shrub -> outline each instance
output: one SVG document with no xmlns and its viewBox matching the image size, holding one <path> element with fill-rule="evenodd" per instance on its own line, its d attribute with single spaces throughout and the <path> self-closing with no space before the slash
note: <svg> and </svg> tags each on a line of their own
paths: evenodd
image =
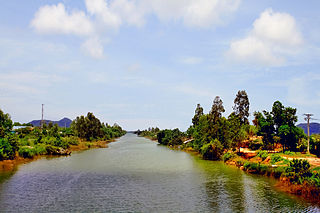
<svg viewBox="0 0 320 213">
<path fill-rule="evenodd" d="M 311 177 L 306 178 L 308 184 L 313 185 L 311 186 L 315 186 L 319 188 L 320 188 L 320 174 L 318 173 L 313 173 Z"/>
<path fill-rule="evenodd" d="M 250 142 L 249 146 L 248 147 L 252 150 L 257 150 L 261 148 L 262 146 L 263 148 L 263 144 L 262 140 L 256 139 L 254 141 Z"/>
<path fill-rule="evenodd" d="M 284 160 L 284 158 L 283 158 L 278 154 L 274 154 L 272 155 L 271 156 L 271 163 L 274 164 L 276 163 Z"/>
<path fill-rule="evenodd" d="M 20 147 L 19 152 L 18 150 L 19 155 L 25 158 L 33 158 L 36 153 L 35 154 L 35 149 L 33 147 L 23 146 L 24 147 Z"/>
<path fill-rule="evenodd" d="M 47 145 L 46 148 L 47 155 L 48 154 L 57 154 L 55 153 L 59 152 L 59 148 L 56 147 L 51 145 Z"/>
<path fill-rule="evenodd" d="M 284 154 L 287 155 L 294 156 L 296 154 L 293 152 L 289 151 L 285 151 Z"/>
<path fill-rule="evenodd" d="M 233 159 L 236 157 L 236 154 L 228 152 L 224 154 L 222 158 L 225 163 L 227 161 Z"/>
<path fill-rule="evenodd" d="M 17 148 L 17 141 L 15 137 L 13 137 L 9 136 L 11 137 L 1 138 L 0 139 L 0 160 L 14 159 L 16 150 Z"/>
<path fill-rule="evenodd" d="M 77 137 L 73 136 L 68 136 L 70 137 L 63 137 L 62 140 L 63 141 L 68 144 L 71 145 L 78 145 L 79 143 L 79 141 Z"/>
<path fill-rule="evenodd" d="M 46 145 L 42 144 L 37 144 L 39 145 L 34 146 L 34 150 L 35 154 L 40 155 L 47 154 Z"/>
<path fill-rule="evenodd" d="M 268 152 L 264 150 L 262 152 L 262 150 L 258 152 L 257 157 L 259 157 L 263 160 L 265 160 L 268 156 Z"/>
<path fill-rule="evenodd" d="M 302 184 L 306 178 L 311 177 L 312 175 L 309 162 L 307 160 L 297 159 L 292 159 L 294 160 L 290 161 L 289 166 L 286 167 L 285 172 L 285 176 L 287 176 L 292 183 L 297 183 Z"/>
<path fill-rule="evenodd" d="M 200 150 L 201 152 L 201 153 L 205 159 L 214 160 L 219 160 L 223 152 L 223 147 L 218 139 L 215 139 L 209 143 L 202 146 Z"/>
<path fill-rule="evenodd" d="M 246 162 L 244 165 L 245 170 L 251 170 L 258 171 L 259 167 L 259 164 L 254 162 Z"/>
<path fill-rule="evenodd" d="M 279 178 L 285 171 L 286 167 L 282 166 L 278 166 L 280 167 L 276 167 L 274 170 L 274 177 Z"/>
</svg>

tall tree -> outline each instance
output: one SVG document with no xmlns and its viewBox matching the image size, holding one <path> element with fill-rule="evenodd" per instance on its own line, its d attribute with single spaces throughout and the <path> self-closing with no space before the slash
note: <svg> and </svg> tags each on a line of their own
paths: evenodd
<svg viewBox="0 0 320 213">
<path fill-rule="evenodd" d="M 194 117 L 192 118 L 192 122 L 194 126 L 198 125 L 199 123 L 200 118 L 203 114 L 203 108 L 199 105 L 201 104 L 197 104 L 197 107 L 196 108 Z"/>
<path fill-rule="evenodd" d="M 275 101 L 273 105 L 271 115 L 272 113 L 273 119 L 273 120 L 276 132 L 278 132 L 279 127 L 282 125 L 283 125 L 284 120 L 284 116 L 283 111 L 284 111 L 284 107 L 280 101 Z"/>
<path fill-rule="evenodd" d="M 249 114 L 249 101 L 248 96 L 245 90 L 241 90 L 243 91 L 238 91 L 238 92 L 234 101 L 234 104 L 233 109 L 236 115 L 239 117 L 241 124 L 249 124 L 248 120 Z"/>
<path fill-rule="evenodd" d="M 213 102 L 212 108 L 211 109 L 209 113 L 210 118 L 213 123 L 217 123 L 218 120 L 222 117 L 222 113 L 226 111 L 225 110 L 223 106 L 223 102 L 220 98 L 219 96 L 216 96 Z"/>
</svg>

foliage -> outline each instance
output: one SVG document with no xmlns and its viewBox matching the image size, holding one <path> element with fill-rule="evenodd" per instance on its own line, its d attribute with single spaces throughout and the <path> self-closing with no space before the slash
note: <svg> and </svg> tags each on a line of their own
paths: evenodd
<svg viewBox="0 0 320 213">
<path fill-rule="evenodd" d="M 61 138 L 63 144 L 74 145 L 78 145 L 79 143 L 79 141 L 77 137 L 73 136 L 68 136 L 70 137 L 65 137 Z"/>
<path fill-rule="evenodd" d="M 240 122 L 242 124 L 249 124 L 248 118 L 249 116 L 249 101 L 248 96 L 245 90 L 241 90 L 240 92 L 239 90 L 234 101 L 234 104 L 233 109 L 235 113 L 235 115 L 239 116 Z"/>
<path fill-rule="evenodd" d="M 200 148 L 201 153 L 205 159 L 213 160 L 217 160 L 220 159 L 220 158 L 223 153 L 223 147 L 218 139 L 214 139 L 214 140 L 207 144 L 205 144 Z"/>
<path fill-rule="evenodd" d="M 297 159 L 292 159 L 294 160 L 290 161 L 289 166 L 286 167 L 285 172 L 285 176 L 289 178 L 290 182 L 295 183 L 302 184 L 306 178 L 313 176 L 312 175 L 310 168 L 310 165 L 308 161 L 307 160 Z"/>
<path fill-rule="evenodd" d="M 138 136 L 147 137 L 153 140 L 157 140 L 157 134 L 158 134 L 160 130 L 157 126 L 156 128 L 152 127 L 142 131 L 139 130 L 134 133 L 138 135 Z"/>
<path fill-rule="evenodd" d="M 278 154 L 274 154 L 272 155 L 271 156 L 271 163 L 274 164 L 276 163 L 284 160 L 284 158 L 283 158 Z"/>
<path fill-rule="evenodd" d="M 224 162 L 228 161 L 237 157 L 238 156 L 234 153 L 232 152 L 228 152 L 224 154 L 222 158 L 222 159 Z"/>
<path fill-rule="evenodd" d="M 11 119 L 9 114 L 5 114 L 0 108 L 0 138 L 4 138 L 5 136 L 5 135 L 9 134 L 12 129 L 13 125 L 13 123 Z"/>
<path fill-rule="evenodd" d="M 184 136 L 186 136 L 177 128 L 173 130 L 171 130 L 167 129 L 159 131 L 157 135 L 157 139 L 160 144 L 165 145 L 180 145 L 183 143 L 182 138 Z"/>
<path fill-rule="evenodd" d="M 264 161 L 268 156 L 268 152 L 264 150 L 260 150 L 257 155 L 257 157 L 259 157 Z"/>
<path fill-rule="evenodd" d="M 203 108 L 199 105 L 201 104 L 197 104 L 197 107 L 196 108 L 194 117 L 192 118 L 192 122 L 194 126 L 198 125 L 199 123 L 200 118 L 203 114 Z"/>
<path fill-rule="evenodd" d="M 74 132 L 75 136 L 77 136 L 88 141 L 90 141 L 100 139 L 104 139 L 109 140 L 116 137 L 119 137 L 125 134 L 125 132 L 118 124 L 114 124 L 113 126 L 106 124 L 101 123 L 99 119 L 94 116 L 92 112 L 88 112 L 86 117 L 82 116 L 78 117 L 72 122 L 71 127 L 72 131 Z"/>
<path fill-rule="evenodd" d="M 223 106 L 223 102 L 220 98 L 219 96 L 216 96 L 213 102 L 212 108 L 211 109 L 209 113 L 209 117 L 210 121 L 214 123 L 215 125 L 222 116 L 222 113 L 226 111 L 225 110 Z"/>
<path fill-rule="evenodd" d="M 254 114 L 255 118 L 254 123 L 258 129 L 258 133 L 256 134 L 263 136 L 264 148 L 268 149 L 273 147 L 275 142 L 280 142 L 282 145 L 284 150 L 289 150 L 296 151 L 298 143 L 301 139 L 306 137 L 302 129 L 295 126 L 296 121 L 297 123 L 296 109 L 289 107 L 284 107 L 281 102 L 277 101 L 273 103 L 272 112 L 263 111 L 263 115 L 261 112 L 255 112 Z"/>
<path fill-rule="evenodd" d="M 262 140 L 258 139 L 257 139 L 253 140 L 253 141 L 249 143 L 248 147 L 252 150 L 257 150 L 262 148 L 264 144 Z"/>
</svg>

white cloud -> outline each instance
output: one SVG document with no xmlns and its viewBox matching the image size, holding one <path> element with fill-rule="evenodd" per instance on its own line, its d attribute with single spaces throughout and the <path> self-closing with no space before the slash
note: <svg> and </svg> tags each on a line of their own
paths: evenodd
<svg viewBox="0 0 320 213">
<path fill-rule="evenodd" d="M 58 34 L 64 34 L 85 35 L 89 35 L 94 32 L 94 28 L 92 23 L 83 11 L 73 11 L 69 15 L 64 6 L 61 2 L 57 5 L 47 5 L 40 8 L 36 13 L 34 18 L 31 22 L 31 26 L 38 32 L 40 33 L 53 34 L 51 33 Z"/>
<path fill-rule="evenodd" d="M 83 50 L 91 56 L 98 59 L 103 58 L 103 45 L 99 38 L 95 37 L 96 38 L 90 38 L 82 44 L 82 50 Z"/>
<path fill-rule="evenodd" d="M 121 26 L 122 21 L 118 14 L 117 14 L 110 10 L 106 1 L 104 0 L 85 0 L 87 11 L 92 15 L 96 16 L 97 20 L 101 22 L 104 26 L 109 28 L 116 29 Z"/>
<path fill-rule="evenodd" d="M 80 36 L 85 36 L 86 41 L 82 45 L 82 49 L 86 50 L 90 55 L 96 58 L 102 58 L 103 52 L 103 44 L 100 38 L 105 38 L 107 33 L 113 30 L 116 30 L 123 25 L 126 24 L 138 27 L 142 27 L 146 22 L 147 16 L 153 15 L 159 18 L 160 21 L 166 21 L 182 23 L 186 26 L 191 27 L 208 28 L 223 23 L 223 20 L 235 11 L 238 7 L 241 0 L 150 0 L 85 0 L 86 11 L 81 11 L 77 10 L 67 11 L 63 2 L 56 5 L 46 5 L 39 8 L 31 22 L 31 26 L 39 33 L 48 34 L 70 34 Z"/>
<path fill-rule="evenodd" d="M 248 33 L 247 37 L 231 42 L 229 51 L 226 55 L 237 61 L 253 63 L 271 66 L 276 66 L 284 64 L 286 60 L 286 57 L 294 54 L 298 52 L 303 42 L 302 36 L 296 24 L 294 17 L 287 13 L 274 12 L 272 9 L 268 9 L 261 13 L 259 18 L 254 21 L 252 30 Z"/>
<path fill-rule="evenodd" d="M 180 60 L 180 62 L 184 64 L 191 65 L 199 64 L 203 62 L 203 58 L 198 57 L 194 57 L 190 56 L 191 57 L 185 57 Z"/>
<path fill-rule="evenodd" d="M 172 0 L 168 1 L 160 0 L 142 0 L 147 7 L 152 10 L 155 15 L 159 17 L 160 20 L 169 21 L 182 21 L 185 26 L 192 27 L 198 27 L 202 28 L 211 27 L 217 24 L 221 24 L 224 18 L 231 14 L 239 7 L 240 0 Z"/>
</svg>

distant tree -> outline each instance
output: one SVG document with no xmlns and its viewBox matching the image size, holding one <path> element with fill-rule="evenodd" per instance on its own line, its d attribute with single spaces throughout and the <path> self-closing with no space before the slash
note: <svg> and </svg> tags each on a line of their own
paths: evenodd
<svg viewBox="0 0 320 213">
<path fill-rule="evenodd" d="M 78 117 L 72 122 L 71 127 L 76 136 L 87 140 L 91 140 L 96 139 L 102 136 L 103 132 L 102 131 L 102 125 L 99 119 L 98 119 L 90 112 L 88 112 L 86 117 L 82 116 Z"/>
<path fill-rule="evenodd" d="M 50 136 L 55 137 L 60 137 L 59 132 L 59 128 L 57 123 L 53 125 L 52 126 L 52 122 L 50 122 L 49 124 L 49 128 L 51 126 L 48 131 Z"/>
<path fill-rule="evenodd" d="M 243 91 L 238 91 L 238 92 L 234 101 L 234 104 L 233 109 L 235 113 L 235 115 L 239 116 L 241 124 L 249 124 L 248 120 L 249 114 L 249 101 L 248 96 L 245 90 L 241 90 Z"/>
<path fill-rule="evenodd" d="M 199 105 L 201 104 L 197 104 L 197 107 L 196 108 L 194 117 L 192 118 L 192 122 L 194 126 L 198 125 L 200 118 L 203 114 L 203 108 Z"/>
<path fill-rule="evenodd" d="M 13 126 L 21 126 L 23 125 L 18 122 L 14 122 Z"/>
</svg>

